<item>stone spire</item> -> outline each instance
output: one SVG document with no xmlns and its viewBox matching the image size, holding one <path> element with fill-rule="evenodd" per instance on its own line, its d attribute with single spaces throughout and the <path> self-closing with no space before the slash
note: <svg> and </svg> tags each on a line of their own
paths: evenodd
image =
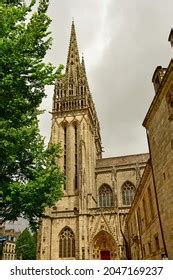
<svg viewBox="0 0 173 280">
<path fill-rule="evenodd" d="M 76 66 L 80 64 L 80 60 L 78 48 L 77 43 L 75 28 L 74 21 L 72 21 L 71 32 L 69 48 L 66 67 L 66 72 L 68 72 L 71 66 Z"/>
<path fill-rule="evenodd" d="M 77 43 L 74 21 L 72 21 L 70 41 L 67 59 L 66 70 L 65 74 L 61 78 L 57 79 L 55 86 L 53 102 L 53 113 L 62 117 L 78 115 L 88 114 L 93 126 L 93 130 L 95 134 L 95 140 L 97 153 L 100 157 L 102 150 L 101 145 L 100 128 L 98 119 L 94 103 L 92 99 L 91 93 L 89 87 L 86 73 L 85 64 L 83 54 L 82 56 L 82 60 L 80 61 L 79 53 Z"/>
<path fill-rule="evenodd" d="M 89 91 L 90 91 L 89 88 L 89 86 L 86 73 L 85 63 L 84 59 L 84 55 L 82 54 L 81 66 L 82 66 L 83 71 L 85 79 L 86 86 L 87 86 Z"/>
</svg>

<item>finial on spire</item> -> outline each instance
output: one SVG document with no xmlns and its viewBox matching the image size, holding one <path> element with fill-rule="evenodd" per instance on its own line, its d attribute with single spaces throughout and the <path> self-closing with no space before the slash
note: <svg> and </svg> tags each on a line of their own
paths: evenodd
<svg viewBox="0 0 173 280">
<path fill-rule="evenodd" d="M 173 29 L 172 27 L 169 35 L 168 40 L 170 43 L 172 48 L 173 46 Z"/>
</svg>

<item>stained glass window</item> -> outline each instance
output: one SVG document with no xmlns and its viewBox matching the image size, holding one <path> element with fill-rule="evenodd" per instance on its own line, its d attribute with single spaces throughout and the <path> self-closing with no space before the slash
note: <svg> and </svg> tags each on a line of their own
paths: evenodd
<svg viewBox="0 0 173 280">
<path fill-rule="evenodd" d="M 112 189 L 107 185 L 105 184 L 101 186 L 99 190 L 99 206 L 102 207 L 109 207 L 113 206 L 113 198 Z"/>
<path fill-rule="evenodd" d="M 59 256 L 60 258 L 64 258 L 75 257 L 75 239 L 73 231 L 68 227 L 66 227 L 61 231 L 59 241 Z"/>
<path fill-rule="evenodd" d="M 122 196 L 123 204 L 126 205 L 131 205 L 132 202 L 134 198 L 135 193 L 135 189 L 134 185 L 130 182 L 125 182 L 122 187 Z"/>
</svg>

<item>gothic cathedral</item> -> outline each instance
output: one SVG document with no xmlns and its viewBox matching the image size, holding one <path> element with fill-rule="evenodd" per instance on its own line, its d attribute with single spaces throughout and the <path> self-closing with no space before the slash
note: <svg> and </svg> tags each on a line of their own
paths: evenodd
<svg viewBox="0 0 173 280">
<path fill-rule="evenodd" d="M 56 82 L 54 93 L 52 115 L 51 143 L 61 143 L 63 150 L 63 154 L 58 163 L 66 175 L 66 183 L 64 186 L 64 197 L 53 207 L 46 210 L 46 214 L 41 223 L 39 238 L 38 258 L 43 260 L 72 259 L 83 260 L 100 259 L 127 259 L 128 255 L 126 235 L 126 225 L 125 221 L 138 184 L 150 155 L 144 154 L 118 157 L 102 158 L 102 152 L 100 130 L 99 123 L 95 107 L 90 91 L 85 68 L 84 59 L 80 60 L 77 43 L 74 22 L 72 22 L 70 42 L 65 73 L 62 78 Z"/>
</svg>

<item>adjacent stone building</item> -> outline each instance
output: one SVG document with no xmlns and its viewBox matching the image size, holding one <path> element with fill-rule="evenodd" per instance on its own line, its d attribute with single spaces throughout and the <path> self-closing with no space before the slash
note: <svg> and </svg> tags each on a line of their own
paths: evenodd
<svg viewBox="0 0 173 280">
<path fill-rule="evenodd" d="M 80 61 L 75 30 L 74 22 L 72 22 L 70 42 L 65 73 L 62 78 L 57 81 L 55 87 L 53 101 L 51 137 L 50 143 L 61 143 L 63 150 L 63 154 L 58 163 L 66 175 L 66 184 L 63 186 L 64 190 L 64 197 L 53 207 L 45 210 L 46 217 L 42 219 L 38 239 L 38 259 L 115 259 L 144 258 L 144 251 L 141 246 L 143 241 L 139 244 L 137 250 L 131 242 L 134 238 L 134 234 L 143 239 L 140 233 L 132 230 L 129 234 L 129 225 L 136 226 L 136 224 L 132 225 L 131 220 L 135 220 L 133 210 L 139 206 L 143 198 L 144 192 L 150 192 L 143 178 L 146 177 L 146 180 L 151 183 L 150 191 L 151 191 L 153 198 L 147 202 L 146 207 L 153 207 L 153 219 L 150 221 L 153 225 L 153 233 L 155 237 L 155 242 L 159 238 L 159 245 L 158 254 L 162 252 L 163 242 L 159 229 L 156 233 L 154 229 L 158 225 L 157 208 L 154 201 L 153 184 L 151 171 L 145 171 L 151 168 L 151 163 L 147 163 L 149 159 L 149 154 L 142 154 L 108 158 L 102 158 L 102 149 L 99 123 L 94 103 L 90 91 L 85 68 L 84 58 Z M 148 113 L 144 123 L 148 131 L 150 130 L 148 118 L 150 113 Z M 133 209 L 130 210 L 132 202 L 137 191 L 140 201 L 138 202 L 136 197 L 133 205 Z M 171 187 L 171 169 L 167 168 L 166 175 L 169 169 L 169 179 Z M 144 190 L 138 191 L 138 186 L 142 189 L 144 186 Z M 128 224 L 126 221 L 130 209 Z M 154 165 L 153 158 L 154 154 L 150 160 Z M 171 155 L 169 159 L 168 166 L 171 162 Z M 171 232 L 168 237 L 166 238 L 171 238 Z M 171 196 L 171 188 L 169 193 Z"/>
<path fill-rule="evenodd" d="M 169 259 L 173 259 L 173 60 L 172 58 L 167 68 L 165 69 L 160 66 L 157 67 L 153 76 L 153 82 L 155 90 L 155 96 L 146 116 L 143 124 L 146 128 L 150 153 L 153 170 L 153 179 L 155 186 L 156 190 L 156 194 L 158 202 L 158 206 L 161 218 L 161 227 L 163 232 L 164 240 L 165 252 Z M 173 29 L 170 34 L 169 39 L 172 46 L 173 36 Z"/>
<path fill-rule="evenodd" d="M 156 194 L 153 180 L 152 169 L 150 159 L 147 164 L 140 182 L 136 192 L 135 197 L 130 210 L 127 218 L 128 238 L 128 242 L 130 249 L 131 254 L 130 258 L 135 260 L 143 259 L 160 259 L 165 252 L 163 244 L 162 232 L 161 231 L 159 211 L 156 198 Z"/>
<path fill-rule="evenodd" d="M 152 79 L 155 91 L 155 96 L 146 116 L 143 124 L 146 128 L 150 155 L 150 159 L 146 167 L 139 185 L 127 219 L 129 245 L 132 259 L 173 259 L 173 60 L 171 60 L 168 68 L 157 67 L 153 75 L 153 79 Z M 168 37 L 172 47 L 173 37 L 173 29 Z"/>
<path fill-rule="evenodd" d="M 5 229 L 5 226 L 1 226 L 0 229 L 0 259 L 5 260 L 15 260 L 16 258 L 16 242 L 18 235 L 19 237 L 20 232 L 16 232 L 14 229 Z"/>
</svg>

